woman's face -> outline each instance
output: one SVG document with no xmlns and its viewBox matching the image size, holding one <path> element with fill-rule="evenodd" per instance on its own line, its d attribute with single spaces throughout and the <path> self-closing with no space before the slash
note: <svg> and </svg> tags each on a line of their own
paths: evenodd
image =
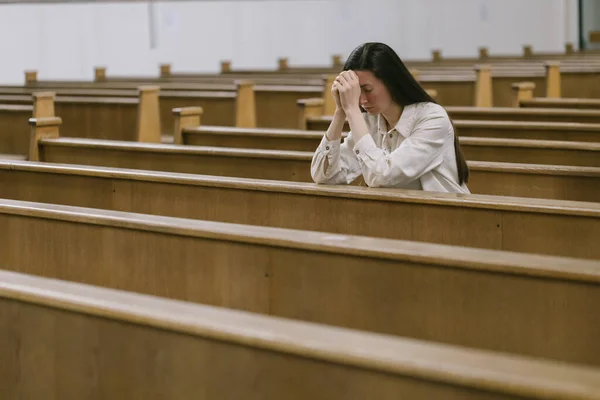
<svg viewBox="0 0 600 400">
<path fill-rule="evenodd" d="M 390 109 L 393 104 L 393 101 L 389 92 L 385 84 L 370 71 L 364 70 L 358 70 L 354 72 L 358 75 L 361 91 L 359 103 L 365 111 L 372 115 L 383 113 Z"/>
</svg>

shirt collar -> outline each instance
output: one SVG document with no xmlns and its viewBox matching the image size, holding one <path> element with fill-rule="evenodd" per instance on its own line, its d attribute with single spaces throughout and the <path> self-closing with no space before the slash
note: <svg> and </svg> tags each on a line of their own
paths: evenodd
<svg viewBox="0 0 600 400">
<path fill-rule="evenodd" d="M 413 118 L 414 110 L 414 105 L 409 105 L 404 107 L 400 118 L 396 125 L 389 130 L 387 130 L 387 124 L 385 118 L 379 113 L 377 121 L 379 134 L 384 135 L 388 134 L 390 131 L 395 130 L 405 138 L 406 138 L 410 135 L 412 127 L 411 127 Z"/>
</svg>

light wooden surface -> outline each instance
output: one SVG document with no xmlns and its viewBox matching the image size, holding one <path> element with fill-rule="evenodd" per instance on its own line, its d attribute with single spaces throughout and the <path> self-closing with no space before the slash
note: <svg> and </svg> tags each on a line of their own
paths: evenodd
<svg viewBox="0 0 600 400">
<path fill-rule="evenodd" d="M 600 99 L 571 98 L 551 99 L 540 97 L 538 97 L 531 100 L 521 102 L 520 107 L 540 107 L 563 108 L 585 109 L 600 110 Z"/>
<path fill-rule="evenodd" d="M 209 398 L 246 398 L 255 399 L 306 398 L 325 399 L 341 396 L 352 400 L 372 396 L 382 399 L 405 397 L 414 398 L 497 399 L 520 398 L 545 399 L 598 399 L 599 372 L 594 369 L 378 335 L 215 308 L 2 271 L 0 275 L 0 316 L 6 345 L 1 351 L 20 347 L 20 352 L 6 354 L 5 377 L 0 384 L 5 394 L 11 397 L 38 397 L 51 392 L 60 397 L 88 397 L 90 386 L 95 388 L 95 394 L 110 394 L 111 398 L 158 398 L 185 399 L 203 394 Z M 37 362 L 40 353 L 46 355 L 50 361 L 46 363 Z"/>
<path fill-rule="evenodd" d="M 310 164 L 314 153 L 310 152 L 240 149 L 236 148 L 189 146 L 106 141 L 69 138 L 45 139 L 39 141 L 41 160 L 47 162 L 105 166 L 224 176 L 305 182 L 313 182 L 310 173 Z M 469 165 L 471 172 L 469 187 L 472 193 L 565 200 L 586 201 L 600 201 L 600 167 L 564 167 L 547 165 L 500 163 L 472 161 Z"/>
<path fill-rule="evenodd" d="M 29 129 L 28 120 L 33 116 L 33 107 L 20 105 L 0 105 L 0 153 L 15 155 L 24 155 L 28 154 L 29 148 Z"/>
<path fill-rule="evenodd" d="M 377 189 L 353 186 L 328 186 L 312 184 L 171 173 L 84 166 L 0 161 L 0 197 L 14 199 L 198 219 L 355 235 L 360 235 L 511 251 L 600 259 L 600 247 L 596 246 L 600 230 L 600 204 L 507 197 L 429 193 L 391 189 Z M 322 210 L 350 210 L 354 213 L 326 212 Z M 400 224 L 386 215 L 395 215 L 405 223 Z"/>
</svg>

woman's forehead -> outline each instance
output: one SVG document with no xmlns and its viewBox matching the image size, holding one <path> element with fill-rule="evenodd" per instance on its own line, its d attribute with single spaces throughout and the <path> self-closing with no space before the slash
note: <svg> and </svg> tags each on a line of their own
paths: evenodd
<svg viewBox="0 0 600 400">
<path fill-rule="evenodd" d="M 367 70 L 363 70 L 361 71 L 355 71 L 359 79 L 361 85 L 372 84 L 376 82 L 376 78 L 372 72 Z"/>
</svg>

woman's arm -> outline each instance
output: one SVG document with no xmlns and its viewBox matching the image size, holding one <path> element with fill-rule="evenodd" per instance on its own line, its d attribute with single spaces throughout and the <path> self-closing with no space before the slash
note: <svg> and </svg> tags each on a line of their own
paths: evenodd
<svg viewBox="0 0 600 400">
<path fill-rule="evenodd" d="M 326 184 L 348 184 L 355 180 L 361 173 L 357 158 L 353 155 L 352 151 L 354 144 L 351 132 L 342 144 L 340 144 L 342 135 L 343 127 L 346 119 L 346 115 L 340 103 L 338 87 L 335 83 L 332 89 L 332 95 L 334 98 L 337 106 L 331 123 L 313 157 L 311 165 L 311 175 L 314 182 Z"/>
</svg>

